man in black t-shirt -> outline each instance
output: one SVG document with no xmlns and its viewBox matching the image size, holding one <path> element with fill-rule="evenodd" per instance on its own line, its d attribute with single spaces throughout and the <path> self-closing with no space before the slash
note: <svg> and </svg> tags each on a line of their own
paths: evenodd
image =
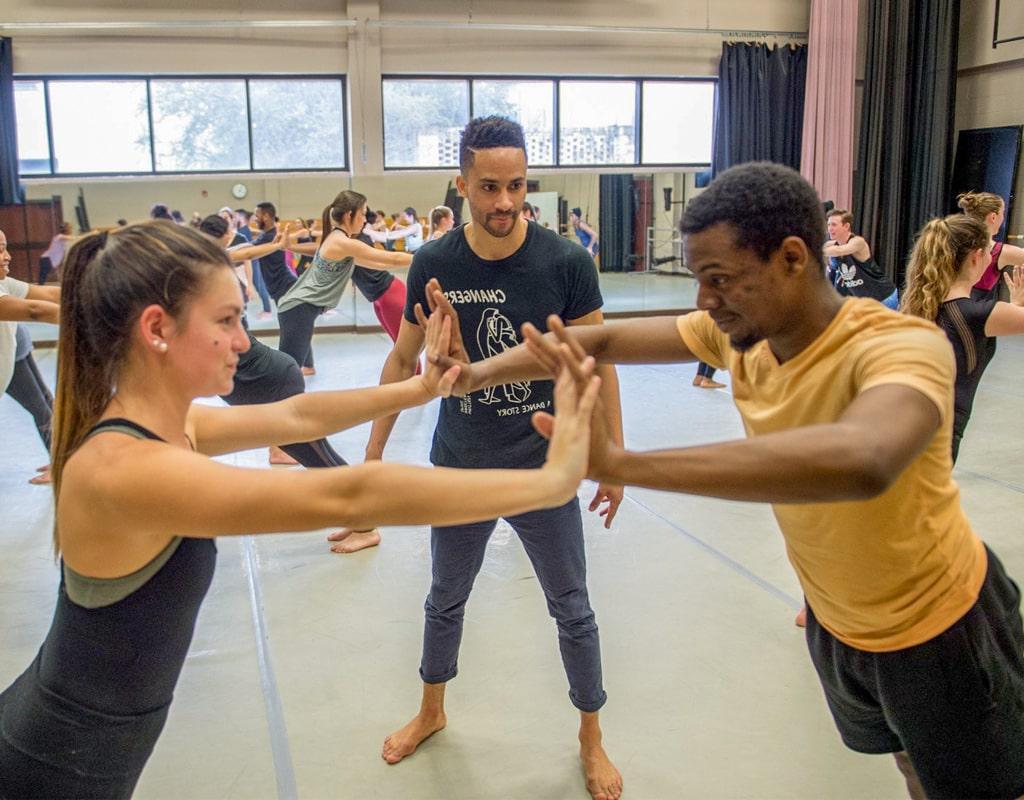
<svg viewBox="0 0 1024 800">
<path fill-rule="evenodd" d="M 297 279 L 287 267 L 284 251 L 277 251 L 259 259 L 264 282 L 276 304 Z M 250 226 L 259 230 L 260 234 L 252 243 L 256 245 L 272 242 L 277 236 L 276 206 L 268 202 L 261 202 L 256 207 L 250 221 Z"/>
<path fill-rule="evenodd" d="M 519 216 L 526 196 L 526 152 L 522 128 L 505 118 L 473 119 L 463 133 L 457 189 L 467 200 L 473 221 L 424 246 L 416 253 L 408 277 L 408 299 L 398 338 L 383 368 L 382 384 L 412 376 L 425 337 L 412 310 L 417 303 L 426 309 L 427 282 L 436 277 L 459 314 L 461 339 L 469 361 L 481 360 L 518 345 L 521 325 L 528 320 L 543 329 L 549 314 L 556 314 L 569 324 L 600 324 L 602 303 L 595 265 L 585 249 Z M 602 748 L 598 712 L 604 703 L 598 630 L 587 592 L 582 518 L 577 498 L 565 506 L 506 518 L 527 550 L 555 621 L 571 701 L 581 713 L 580 752 L 590 794 L 615 800 L 622 792 L 622 778 Z M 474 524 L 431 529 L 432 585 L 425 605 L 426 619 L 420 675 L 423 681 L 423 702 L 415 719 L 386 739 L 381 756 L 392 765 L 412 753 L 422 741 L 445 726 L 444 695 L 446 682 L 455 676 L 465 607 L 496 519 Z M 432 464 L 470 468 L 529 468 L 543 464 L 547 443 L 531 426 L 533 412 L 552 409 L 552 382 L 542 380 L 510 383 L 464 397 L 443 399 L 431 450 Z M 602 392 L 611 431 L 621 441 L 618 385 L 614 370 L 601 368 Z M 601 484 L 590 506 L 592 511 L 607 503 L 601 512 L 609 526 L 622 498 L 622 486 Z M 367 448 L 367 459 L 380 459 L 396 417 L 375 421 Z"/>
</svg>

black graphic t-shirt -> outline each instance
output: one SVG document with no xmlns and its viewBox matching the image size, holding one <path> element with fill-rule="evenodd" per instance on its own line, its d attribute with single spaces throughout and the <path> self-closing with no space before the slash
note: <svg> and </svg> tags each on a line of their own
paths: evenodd
<svg viewBox="0 0 1024 800">
<path fill-rule="evenodd" d="M 829 274 L 834 285 L 839 293 L 844 296 L 865 297 L 883 301 L 892 295 L 896 290 L 895 284 L 887 277 L 881 267 L 870 257 L 864 261 L 860 261 L 851 255 L 829 257 Z M 837 244 L 833 240 L 826 244 Z"/>
<path fill-rule="evenodd" d="M 479 258 L 467 243 L 462 226 L 418 249 L 409 272 L 405 318 L 415 324 L 414 306 L 418 301 L 426 310 L 425 285 L 435 277 L 459 315 L 462 339 L 472 362 L 496 355 L 521 343 L 521 325 L 528 320 L 544 332 L 548 315 L 555 314 L 567 322 L 602 308 L 595 263 L 585 248 L 531 222 L 524 242 L 517 252 L 504 260 L 490 261 Z M 543 464 L 548 442 L 533 430 L 530 419 L 535 411 L 553 411 L 553 384 L 552 380 L 519 382 L 495 386 L 466 396 L 443 399 L 429 457 L 434 465 L 469 468 L 534 468 Z"/>
</svg>

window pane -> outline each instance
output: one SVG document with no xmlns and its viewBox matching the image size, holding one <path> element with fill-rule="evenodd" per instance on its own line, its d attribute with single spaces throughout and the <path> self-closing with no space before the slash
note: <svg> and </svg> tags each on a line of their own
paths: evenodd
<svg viewBox="0 0 1024 800">
<path fill-rule="evenodd" d="M 715 87 L 714 83 L 678 82 L 645 82 L 643 86 L 642 151 L 644 164 L 711 164 Z"/>
<path fill-rule="evenodd" d="M 55 169 L 57 173 L 151 172 L 149 129 L 146 107 L 145 81 L 75 81 L 51 80 L 49 87 Z"/>
<path fill-rule="evenodd" d="M 554 82 L 548 81 L 473 80 L 473 112 L 476 117 L 498 115 L 510 118 L 522 125 L 526 137 L 528 160 L 531 165 L 554 165 L 553 143 L 554 115 Z"/>
<path fill-rule="evenodd" d="M 157 171 L 246 170 L 250 169 L 245 85 L 243 80 L 153 80 L 151 84 L 152 108 Z"/>
<path fill-rule="evenodd" d="M 19 173 L 23 175 L 50 173 L 49 146 L 47 136 L 44 87 L 42 81 L 14 81 L 14 91 L 16 124 L 19 164 Z"/>
<path fill-rule="evenodd" d="M 469 103 L 468 80 L 385 79 L 383 83 L 385 167 L 436 167 L 457 165 L 461 131 L 469 121 Z"/>
<path fill-rule="evenodd" d="M 345 168 L 344 114 L 341 81 L 337 79 L 304 79 L 300 80 L 250 80 L 250 96 L 254 169 Z"/>
<path fill-rule="evenodd" d="M 597 164 L 630 164 L 636 161 L 636 81 L 560 81 L 560 163 L 568 165 Z"/>
</svg>

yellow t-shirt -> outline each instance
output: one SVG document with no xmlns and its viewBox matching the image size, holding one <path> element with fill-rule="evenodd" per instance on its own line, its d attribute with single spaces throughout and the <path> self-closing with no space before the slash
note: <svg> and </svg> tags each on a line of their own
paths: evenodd
<svg viewBox="0 0 1024 800">
<path fill-rule="evenodd" d="M 941 424 L 930 444 L 882 495 L 869 500 L 813 504 L 773 504 L 773 510 L 785 539 L 788 553 L 810 605 L 821 624 L 841 641 L 863 650 L 879 652 L 914 646 L 938 635 L 963 616 L 976 601 L 987 569 L 987 554 L 960 507 L 958 487 L 952 479 L 951 436 L 955 363 L 949 341 L 936 325 L 889 310 L 871 299 L 849 299 L 822 334 L 796 357 L 780 365 L 765 340 L 743 353 L 736 351 L 705 311 L 679 317 L 677 324 L 684 343 L 697 358 L 730 372 L 734 398 L 749 437 L 837 420 L 859 393 L 875 386 L 894 383 L 912 387 L 928 397 L 941 412 Z"/>
</svg>

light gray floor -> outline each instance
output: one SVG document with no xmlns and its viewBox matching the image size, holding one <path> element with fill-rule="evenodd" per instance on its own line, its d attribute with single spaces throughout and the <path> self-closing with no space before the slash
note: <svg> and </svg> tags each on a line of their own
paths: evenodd
<svg viewBox="0 0 1024 800">
<path fill-rule="evenodd" d="M 385 529 L 382 547 L 352 556 L 330 555 L 322 532 L 219 540 L 219 568 L 178 687 L 167 727 L 137 789 L 138 798 L 378 798 L 385 799 L 586 798 L 575 753 L 576 715 L 568 700 L 553 627 L 528 561 L 508 527 L 498 527 L 469 607 L 459 675 L 449 688 L 449 726 L 406 762 L 389 768 L 378 756 L 383 737 L 416 711 L 423 600 L 429 581 L 428 532 L 422 527 Z M 606 747 L 624 774 L 627 798 L 898 798 L 906 795 L 890 759 L 849 753 L 837 738 L 793 618 L 801 595 L 767 507 L 630 490 L 611 533 L 591 514 L 586 517 L 591 593 L 601 629 L 608 703 L 602 714 Z M 26 485 L 34 467 L 46 459 L 29 418 L 9 397 L 0 398 L 0 597 L 0 686 L 5 686 L 28 664 L 49 626 L 58 575 L 50 554 L 51 496 L 47 489 Z M 957 474 L 970 517 L 1013 575 L 1024 578 L 1024 545 L 1018 517 L 1024 485 L 1015 408 L 1024 391 L 1024 342 L 1004 341 L 983 382 Z M 728 392 L 692 389 L 692 365 L 621 368 L 627 443 L 638 449 L 739 437 L 742 431 Z M 310 390 L 374 384 L 390 343 L 383 335 L 319 336 L 315 342 L 319 374 L 310 380 Z M 403 413 L 387 457 L 425 463 L 435 406 Z M 344 455 L 359 460 L 368 433 L 366 426 L 331 438 Z M 252 451 L 233 458 L 239 464 L 263 465 L 266 454 Z M 42 370 L 52 379 L 53 351 L 38 351 Z"/>
</svg>

